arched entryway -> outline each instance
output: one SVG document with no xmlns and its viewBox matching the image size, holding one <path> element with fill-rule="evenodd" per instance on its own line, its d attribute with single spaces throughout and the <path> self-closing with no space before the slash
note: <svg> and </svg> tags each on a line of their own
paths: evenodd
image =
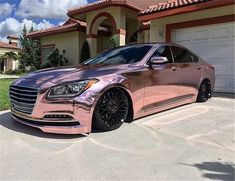
<svg viewBox="0 0 235 181">
<path fill-rule="evenodd" d="M 117 26 L 115 20 L 112 15 L 109 14 L 104 12 L 99 14 L 92 20 L 89 31 L 89 37 L 92 38 L 96 38 L 96 52 L 94 53 L 99 53 L 105 50 L 113 47 L 117 45 L 117 43 L 114 35 L 117 33 Z"/>
</svg>

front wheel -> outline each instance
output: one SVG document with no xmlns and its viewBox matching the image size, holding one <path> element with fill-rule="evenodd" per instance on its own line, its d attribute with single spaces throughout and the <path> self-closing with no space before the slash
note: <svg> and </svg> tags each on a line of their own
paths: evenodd
<svg viewBox="0 0 235 181">
<path fill-rule="evenodd" d="M 201 85 L 199 89 L 197 100 L 197 102 L 206 102 L 211 96 L 211 85 L 209 81 L 203 81 L 201 84 Z"/>
<path fill-rule="evenodd" d="M 123 123 L 123 122 L 127 121 L 129 113 L 130 108 L 128 97 L 124 91 L 122 89 L 118 88 L 113 88 L 108 90 L 102 95 L 98 101 L 94 111 L 93 122 L 94 128 L 95 128 L 106 131 L 110 131 L 119 128 Z"/>
</svg>

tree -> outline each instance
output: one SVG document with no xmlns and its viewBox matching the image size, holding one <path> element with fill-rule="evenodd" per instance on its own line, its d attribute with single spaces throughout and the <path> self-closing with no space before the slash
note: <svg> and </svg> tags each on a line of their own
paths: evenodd
<svg viewBox="0 0 235 181">
<path fill-rule="evenodd" d="M 87 41 L 85 41 L 81 49 L 81 58 L 80 56 L 81 63 L 85 61 L 90 58 L 90 50 L 89 45 Z"/>
<path fill-rule="evenodd" d="M 38 40 L 34 40 L 30 38 L 26 37 L 27 33 L 33 32 L 33 26 L 28 32 L 27 30 L 25 24 L 22 33 L 20 37 L 20 42 L 22 50 L 19 54 L 19 68 L 23 70 L 24 71 L 27 69 L 25 68 L 35 69 L 39 69 L 41 61 L 40 63 L 41 58 L 40 51 L 40 43 Z"/>
</svg>

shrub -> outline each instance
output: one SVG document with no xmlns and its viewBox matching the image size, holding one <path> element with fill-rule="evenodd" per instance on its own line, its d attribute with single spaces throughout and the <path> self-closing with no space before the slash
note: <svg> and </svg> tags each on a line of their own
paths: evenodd
<svg viewBox="0 0 235 181">
<path fill-rule="evenodd" d="M 46 68 L 50 68 L 52 66 L 50 62 L 48 61 L 46 61 L 42 63 L 41 67 L 42 69 Z"/>
<path fill-rule="evenodd" d="M 19 75 L 23 73 L 23 71 L 19 69 L 15 69 L 17 70 L 13 70 L 5 71 L 4 74 L 11 75 Z"/>
<path fill-rule="evenodd" d="M 37 68 L 33 66 L 30 66 L 28 70 L 26 71 L 29 72 L 33 72 L 37 70 Z"/>
<path fill-rule="evenodd" d="M 113 48 L 117 47 L 117 43 L 114 37 L 113 36 L 109 42 L 108 48 L 111 49 L 109 48 Z"/>
</svg>

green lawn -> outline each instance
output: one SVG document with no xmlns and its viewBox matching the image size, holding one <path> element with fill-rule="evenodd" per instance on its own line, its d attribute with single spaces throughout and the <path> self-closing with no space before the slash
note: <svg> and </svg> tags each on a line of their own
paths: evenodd
<svg viewBox="0 0 235 181">
<path fill-rule="evenodd" d="M 9 94 L 9 87 L 12 81 L 13 83 L 14 79 L 0 79 L 0 111 L 10 109 Z"/>
</svg>

